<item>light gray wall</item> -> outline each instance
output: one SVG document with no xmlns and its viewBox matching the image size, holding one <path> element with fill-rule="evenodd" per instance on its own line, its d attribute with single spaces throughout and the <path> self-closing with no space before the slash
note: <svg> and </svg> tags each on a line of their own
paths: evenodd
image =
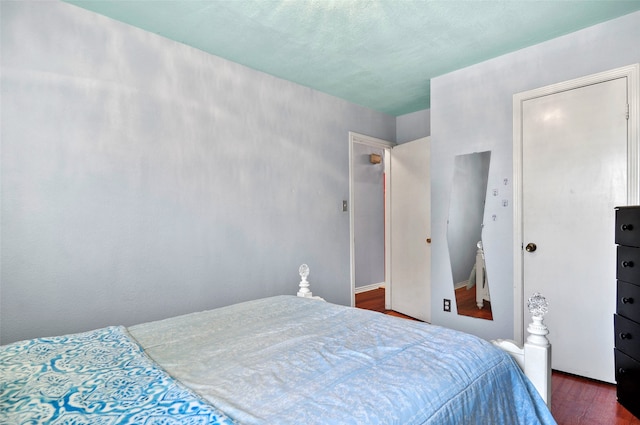
<svg viewBox="0 0 640 425">
<path fill-rule="evenodd" d="M 432 208 L 432 319 L 434 323 L 474 333 L 486 338 L 513 338 L 513 212 L 511 203 L 513 194 L 512 179 L 512 102 L 513 94 L 603 71 L 640 62 L 640 11 L 608 22 L 435 78 L 431 81 L 431 134 Z M 442 312 L 442 298 L 454 299 L 453 286 L 446 242 L 447 213 L 453 178 L 452 160 L 455 155 L 486 150 L 492 151 L 489 178 L 489 192 L 496 188 L 500 195 L 490 197 L 486 206 L 488 216 L 496 215 L 496 220 L 485 225 L 483 237 L 491 289 L 493 322 Z"/>
<path fill-rule="evenodd" d="M 352 155 L 353 168 L 352 172 L 353 176 L 354 210 L 354 244 L 355 288 L 385 282 L 385 243 L 384 160 L 379 164 L 371 164 L 370 155 L 375 153 L 384 158 L 384 150 L 359 143 L 354 143 Z"/>
<path fill-rule="evenodd" d="M 396 141 L 398 144 L 407 142 L 430 136 L 430 124 L 431 120 L 430 115 L 430 109 L 423 110 L 403 115 L 397 117 L 396 121 L 397 125 L 396 132 Z"/>
<path fill-rule="evenodd" d="M 297 269 L 302 262 L 310 264 L 312 291 L 330 302 L 350 304 L 349 243 L 349 214 L 342 211 L 342 199 L 348 199 L 348 130 L 393 141 L 396 119 L 252 70 L 70 5 L 57 2 L 1 2 L 1 78 L 2 100 L 0 304 L 1 342 L 84 330 L 112 324 L 130 324 L 277 294 L 295 294 L 299 280 Z"/>
</svg>

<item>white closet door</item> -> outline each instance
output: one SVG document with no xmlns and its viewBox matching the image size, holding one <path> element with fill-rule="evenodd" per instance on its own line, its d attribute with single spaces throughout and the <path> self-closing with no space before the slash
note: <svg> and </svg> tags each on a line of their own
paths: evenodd
<svg viewBox="0 0 640 425">
<path fill-rule="evenodd" d="M 549 338 L 552 344 L 552 368 L 608 382 L 614 382 L 613 337 L 613 320 L 616 293 L 614 227 L 614 206 L 627 204 L 627 78 L 618 78 L 607 81 L 532 99 L 523 102 L 522 135 L 522 245 L 536 244 L 523 252 L 523 287 L 525 299 L 534 292 L 542 292 L 550 302 L 549 312 L 545 319 L 551 332 Z"/>
</svg>

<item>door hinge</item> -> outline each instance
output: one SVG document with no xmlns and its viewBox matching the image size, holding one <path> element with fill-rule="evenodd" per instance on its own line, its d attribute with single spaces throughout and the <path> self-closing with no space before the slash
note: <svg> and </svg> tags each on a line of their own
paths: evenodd
<svg viewBox="0 0 640 425">
<path fill-rule="evenodd" d="M 629 120 L 630 116 L 630 107 L 628 103 L 626 106 L 626 119 Z"/>
</svg>

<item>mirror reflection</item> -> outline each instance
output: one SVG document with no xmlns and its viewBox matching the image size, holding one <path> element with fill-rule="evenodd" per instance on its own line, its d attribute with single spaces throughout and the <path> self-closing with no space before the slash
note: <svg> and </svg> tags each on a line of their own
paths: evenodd
<svg viewBox="0 0 640 425">
<path fill-rule="evenodd" d="M 489 281 L 489 276 L 486 269 L 482 239 L 482 233 L 491 151 L 486 151 L 456 156 L 454 162 L 454 174 L 448 219 L 447 238 L 458 314 L 490 320 L 493 320 L 491 306 Z"/>
</svg>

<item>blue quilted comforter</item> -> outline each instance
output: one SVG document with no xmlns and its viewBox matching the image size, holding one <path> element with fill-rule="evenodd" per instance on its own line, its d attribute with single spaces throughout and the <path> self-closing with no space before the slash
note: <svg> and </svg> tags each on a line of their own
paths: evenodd
<svg viewBox="0 0 640 425">
<path fill-rule="evenodd" d="M 147 353 L 172 375 L 240 423 L 251 425 L 396 424 L 400 425 L 423 424 L 476 424 L 480 425 L 555 424 L 552 416 L 536 390 L 509 355 L 486 341 L 472 335 L 420 322 L 402 319 L 374 312 L 291 296 L 281 296 L 247 302 L 218 309 L 130 327 L 129 331 L 145 349 Z"/>
<path fill-rule="evenodd" d="M 233 424 L 228 417 L 187 389 L 162 370 L 144 354 L 138 344 L 132 340 L 123 327 L 111 327 L 74 335 L 24 341 L 0 347 L 0 424 L 59 424 L 72 425 L 91 424 L 100 425 L 123 424 L 165 425 L 172 424 L 200 425 L 209 424 Z"/>
<path fill-rule="evenodd" d="M 0 347 L 0 424 L 146 424 L 268 424 L 355 424 L 478 424 L 507 425 L 556 423 L 531 383 L 508 355 L 480 338 L 443 328 L 309 299 L 280 296 L 126 328 L 112 327 L 80 334 L 24 341 Z"/>
</svg>

